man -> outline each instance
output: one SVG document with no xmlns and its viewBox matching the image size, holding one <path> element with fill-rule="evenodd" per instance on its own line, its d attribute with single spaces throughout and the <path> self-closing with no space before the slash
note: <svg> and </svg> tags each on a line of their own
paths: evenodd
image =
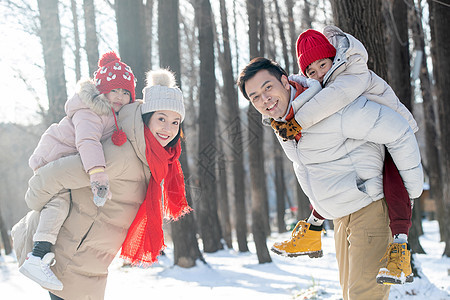
<svg viewBox="0 0 450 300">
<path fill-rule="evenodd" d="M 295 119 L 295 111 L 310 99 L 317 90 L 306 90 L 300 85 L 289 81 L 286 73 L 276 62 L 263 58 L 255 58 L 242 70 L 237 83 L 242 93 L 275 129 L 279 140 L 287 156 L 293 163 L 295 172 L 299 182 L 314 208 L 320 215 L 334 221 L 336 253 L 344 299 L 388 299 L 389 287 L 377 284 L 375 278 L 382 264 L 380 260 L 391 239 L 387 207 L 383 198 L 382 176 L 384 155 L 384 146 L 386 146 L 399 170 L 411 198 L 417 198 L 422 192 L 423 176 L 418 146 L 414 135 L 406 120 L 389 108 L 368 100 L 364 97 L 359 97 L 336 113 L 303 131 Z M 300 230 L 303 235 L 313 234 L 314 228 L 306 226 Z"/>
</svg>

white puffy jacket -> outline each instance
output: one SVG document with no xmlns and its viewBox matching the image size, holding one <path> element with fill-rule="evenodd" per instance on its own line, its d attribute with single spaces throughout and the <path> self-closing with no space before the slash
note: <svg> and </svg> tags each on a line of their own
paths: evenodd
<svg viewBox="0 0 450 300">
<path fill-rule="evenodd" d="M 313 125 L 341 109 L 361 95 L 370 100 L 389 107 L 404 117 L 408 122 L 414 133 L 418 130 L 417 124 L 412 115 L 404 105 L 400 101 L 390 86 L 380 77 L 367 68 L 368 54 L 362 43 L 351 35 L 344 32 L 336 26 L 326 26 L 324 29 L 324 34 L 330 42 L 336 49 L 336 55 L 334 59 L 332 68 L 328 71 L 324 78 L 323 83 L 324 89 L 316 95 L 298 111 L 295 116 L 298 123 L 305 129 Z M 293 80 L 298 81 L 294 76 Z"/>
<path fill-rule="evenodd" d="M 319 214 L 328 219 L 333 219 L 345 216 L 358 210 L 383 197 L 382 172 L 386 145 L 400 173 L 410 197 L 415 198 L 419 197 L 422 192 L 423 174 L 419 149 L 415 136 L 407 121 L 391 109 L 361 96 L 336 113 L 307 129 L 302 130 L 302 136 L 299 142 L 289 140 L 284 142 L 278 137 L 281 144 L 289 159 L 293 162 L 296 175 L 302 188 Z M 294 100 L 300 107 L 312 99 L 309 93 L 302 93 Z"/>
</svg>

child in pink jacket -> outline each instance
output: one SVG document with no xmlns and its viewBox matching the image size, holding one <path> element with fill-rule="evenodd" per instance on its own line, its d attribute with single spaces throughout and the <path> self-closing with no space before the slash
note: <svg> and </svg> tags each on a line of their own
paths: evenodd
<svg viewBox="0 0 450 300">
<path fill-rule="evenodd" d="M 104 171 L 106 164 L 101 142 L 109 138 L 118 146 L 122 145 L 126 140 L 126 136 L 117 127 L 116 115 L 124 105 L 135 101 L 135 79 L 130 67 L 121 61 L 115 52 L 108 52 L 101 57 L 98 64 L 99 68 L 94 74 L 94 80 L 80 81 L 77 93 L 65 103 L 66 116 L 57 124 L 53 124 L 45 131 L 29 161 L 29 165 L 34 171 L 43 166 L 62 157 L 79 153 L 84 169 L 90 175 L 91 187 L 94 195 L 93 200 L 96 206 L 103 206 L 107 200 L 111 198 L 108 175 Z M 62 190 L 49 201 L 40 212 L 40 218 L 37 230 L 33 237 L 34 245 L 33 249 L 19 270 L 26 276 L 35 281 L 45 288 L 62 291 L 63 285 L 49 268 L 54 262 L 54 255 L 51 251 L 51 246 L 55 244 L 60 229 L 69 212 L 70 202 L 70 191 Z"/>
</svg>

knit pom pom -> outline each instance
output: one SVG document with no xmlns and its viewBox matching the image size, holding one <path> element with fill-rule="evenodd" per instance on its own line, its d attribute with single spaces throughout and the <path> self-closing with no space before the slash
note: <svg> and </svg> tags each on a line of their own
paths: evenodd
<svg viewBox="0 0 450 300">
<path fill-rule="evenodd" d="M 160 70 L 155 70 L 147 72 L 146 75 L 147 86 L 154 86 L 158 85 L 162 86 L 166 86 L 171 88 L 176 87 L 176 82 L 174 74 L 170 71 L 165 69 L 158 69 Z"/>
<path fill-rule="evenodd" d="M 114 51 L 110 51 L 102 55 L 103 56 L 99 59 L 98 64 L 99 67 L 102 67 L 111 62 L 116 61 L 120 61 L 120 59 Z"/>
<path fill-rule="evenodd" d="M 115 145 L 120 146 L 124 144 L 127 140 L 127 137 L 125 133 L 121 130 L 115 130 L 111 138 L 113 142 Z"/>
</svg>

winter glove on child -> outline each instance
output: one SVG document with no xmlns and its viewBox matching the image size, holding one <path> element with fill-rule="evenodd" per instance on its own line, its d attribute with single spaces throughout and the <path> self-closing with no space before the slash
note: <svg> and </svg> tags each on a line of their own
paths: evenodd
<svg viewBox="0 0 450 300">
<path fill-rule="evenodd" d="M 89 171 L 90 177 L 91 187 L 92 193 L 93 191 L 94 196 L 93 200 L 96 206 L 100 207 L 104 205 L 106 201 L 111 199 L 112 195 L 109 188 L 109 179 L 107 174 L 105 173 L 103 168 L 95 168 Z"/>
<path fill-rule="evenodd" d="M 294 140 L 297 135 L 301 132 L 302 128 L 296 121 L 294 117 L 292 119 L 286 122 L 275 121 L 273 118 L 271 121 L 271 126 L 274 130 L 283 140 L 284 141 L 290 140 Z"/>
</svg>

